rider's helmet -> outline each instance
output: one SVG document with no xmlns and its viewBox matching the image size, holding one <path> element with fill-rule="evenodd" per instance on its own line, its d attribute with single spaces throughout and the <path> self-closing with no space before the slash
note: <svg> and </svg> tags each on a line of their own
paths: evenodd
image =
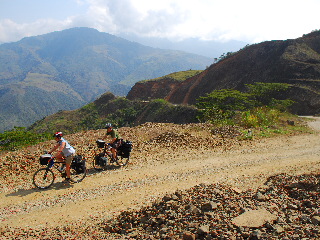
<svg viewBox="0 0 320 240">
<path fill-rule="evenodd" d="M 111 123 L 107 123 L 105 126 L 105 128 L 108 128 L 106 129 L 111 128 L 112 128 L 112 124 Z"/>
<path fill-rule="evenodd" d="M 61 138 L 63 135 L 63 133 L 61 132 L 57 132 L 52 136 L 54 137 Z"/>
</svg>

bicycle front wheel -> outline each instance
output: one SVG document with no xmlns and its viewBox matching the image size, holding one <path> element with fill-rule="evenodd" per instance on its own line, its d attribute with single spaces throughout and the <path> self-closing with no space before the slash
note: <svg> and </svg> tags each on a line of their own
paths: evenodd
<svg viewBox="0 0 320 240">
<path fill-rule="evenodd" d="M 128 164 L 129 160 L 130 157 L 126 158 L 122 157 L 123 156 L 118 156 L 116 160 L 117 161 L 115 161 L 118 166 L 124 166 Z"/>
<path fill-rule="evenodd" d="M 33 183 L 37 188 L 41 189 L 45 189 L 50 187 L 53 183 L 55 178 L 54 174 L 52 170 L 47 168 L 42 168 L 38 170 L 37 170 L 33 176 Z"/>
<path fill-rule="evenodd" d="M 71 175 L 70 180 L 75 183 L 81 182 L 86 176 L 87 172 L 87 170 L 85 167 L 81 172 L 76 170 L 77 169 L 70 168 L 70 171 Z"/>
</svg>

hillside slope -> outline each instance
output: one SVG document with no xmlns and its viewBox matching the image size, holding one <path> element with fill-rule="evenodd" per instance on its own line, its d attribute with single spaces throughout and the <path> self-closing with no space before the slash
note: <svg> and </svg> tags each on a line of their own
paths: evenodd
<svg viewBox="0 0 320 240">
<path fill-rule="evenodd" d="M 283 41 L 270 41 L 252 45 L 240 50 L 236 53 L 227 56 L 211 66 L 200 74 L 192 77 L 182 82 L 178 82 L 170 83 L 171 88 L 169 92 L 164 92 L 161 90 L 168 85 L 167 80 L 160 80 L 153 83 L 149 82 L 137 82 L 127 95 L 128 99 L 150 99 L 157 92 L 157 97 L 161 97 L 173 103 L 194 104 L 199 97 L 218 89 L 223 89 L 230 88 L 242 91 L 246 89 L 245 84 L 251 84 L 255 82 L 286 83 L 293 85 L 291 89 L 282 98 L 289 98 L 297 102 L 292 107 L 293 112 L 301 115 L 316 114 L 320 114 L 320 30 L 306 35 L 301 38 Z"/>
<path fill-rule="evenodd" d="M 162 100 L 144 101 L 131 101 L 123 97 L 116 97 L 113 93 L 107 92 L 94 101 L 78 109 L 69 111 L 60 111 L 35 122 L 27 129 L 39 134 L 42 133 L 48 132 L 52 133 L 57 131 L 57 129 L 66 133 L 73 133 L 84 130 L 104 128 L 106 122 L 110 122 L 115 126 L 121 127 L 124 126 L 136 126 L 148 122 L 157 122 L 182 124 L 198 122 L 197 117 L 198 111 L 195 107 L 184 105 L 175 105 Z"/>
<path fill-rule="evenodd" d="M 95 99 L 101 94 L 110 91 L 119 96 L 125 96 L 133 84 L 138 81 L 162 76 L 177 71 L 192 69 L 204 69 L 213 62 L 210 58 L 178 51 L 158 49 L 149 47 L 89 28 L 75 28 L 33 37 L 26 38 L 14 43 L 8 43 L 0 45 L 0 131 L 13 128 L 13 126 L 27 126 L 43 117 L 61 110 L 69 110 L 78 108 Z"/>
</svg>

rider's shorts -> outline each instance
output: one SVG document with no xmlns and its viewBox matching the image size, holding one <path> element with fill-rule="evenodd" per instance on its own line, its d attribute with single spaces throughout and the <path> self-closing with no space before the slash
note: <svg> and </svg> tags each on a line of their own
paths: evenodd
<svg viewBox="0 0 320 240">
<path fill-rule="evenodd" d="M 71 163 L 73 159 L 73 154 L 70 155 L 66 157 L 65 156 L 65 160 L 66 164 L 71 164 Z"/>
</svg>

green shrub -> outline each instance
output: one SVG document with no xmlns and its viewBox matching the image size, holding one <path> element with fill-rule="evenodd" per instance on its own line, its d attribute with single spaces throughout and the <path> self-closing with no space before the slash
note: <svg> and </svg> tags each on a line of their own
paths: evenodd
<svg viewBox="0 0 320 240">
<path fill-rule="evenodd" d="M 266 126 L 268 127 L 276 124 L 279 120 L 280 115 L 280 111 L 279 110 L 266 107 L 259 107 L 254 109 L 242 112 L 241 115 L 241 119 L 239 124 L 243 126 L 248 128 L 253 127 L 255 128 L 260 126 Z"/>
<path fill-rule="evenodd" d="M 52 135 L 49 133 L 39 134 L 35 134 L 35 133 L 31 131 L 27 131 L 26 128 L 22 127 L 15 127 L 15 128 L 9 131 L 5 131 L 4 133 L 0 133 L 0 151 L 4 151 L 8 150 L 12 151 L 16 150 L 21 147 L 35 144 L 52 138 Z"/>
<path fill-rule="evenodd" d="M 254 84 L 247 84 L 248 92 L 242 92 L 232 89 L 228 89 L 216 90 L 197 99 L 196 105 L 199 109 L 200 114 L 196 117 L 202 122 L 221 123 L 233 123 L 232 119 L 237 119 L 244 125 L 249 127 L 266 126 L 274 124 L 280 111 L 286 111 L 289 106 L 292 105 L 293 101 L 286 99 L 278 99 L 282 96 L 279 93 L 288 89 L 291 85 L 280 83 L 265 83 L 257 82 Z M 243 112 L 239 120 L 237 116 L 238 112 Z"/>
<path fill-rule="evenodd" d="M 133 107 L 127 107 L 129 108 L 125 108 L 116 110 L 116 112 L 109 115 L 107 117 L 105 120 L 105 122 L 110 122 L 114 125 L 118 127 L 128 126 L 132 126 L 139 113 L 139 111 Z"/>
</svg>

